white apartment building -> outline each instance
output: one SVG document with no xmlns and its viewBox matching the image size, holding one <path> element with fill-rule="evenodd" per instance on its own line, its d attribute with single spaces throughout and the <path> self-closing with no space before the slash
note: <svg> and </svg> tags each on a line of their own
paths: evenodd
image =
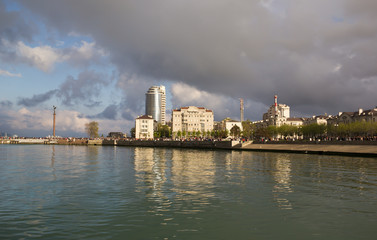
<svg viewBox="0 0 377 240">
<path fill-rule="evenodd" d="M 190 107 L 183 107 L 179 109 L 172 110 L 172 133 L 175 134 L 179 131 L 184 132 L 182 131 L 189 132 L 198 131 L 205 132 L 213 130 L 214 122 L 214 116 L 213 111 L 202 107 L 188 106 Z"/>
<path fill-rule="evenodd" d="M 154 131 L 155 121 L 152 116 L 148 115 L 142 115 L 144 116 L 139 116 L 135 121 L 135 138 L 142 139 L 153 139 L 154 137 Z"/>
</svg>

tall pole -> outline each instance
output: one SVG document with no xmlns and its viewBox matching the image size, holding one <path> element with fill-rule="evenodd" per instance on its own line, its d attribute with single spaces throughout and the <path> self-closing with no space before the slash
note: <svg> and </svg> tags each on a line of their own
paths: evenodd
<svg viewBox="0 0 377 240">
<path fill-rule="evenodd" d="M 56 111 L 55 113 L 56 108 L 57 107 L 53 106 L 54 113 L 53 114 L 53 137 L 55 137 L 55 125 L 56 115 Z"/>
<path fill-rule="evenodd" d="M 278 112 L 277 99 L 277 95 L 274 95 L 274 106 L 275 114 L 274 118 L 275 124 L 274 122 L 275 127 L 277 122 L 278 116 Z"/>
<path fill-rule="evenodd" d="M 243 122 L 244 120 L 244 102 L 242 98 L 240 98 L 240 121 Z"/>
</svg>

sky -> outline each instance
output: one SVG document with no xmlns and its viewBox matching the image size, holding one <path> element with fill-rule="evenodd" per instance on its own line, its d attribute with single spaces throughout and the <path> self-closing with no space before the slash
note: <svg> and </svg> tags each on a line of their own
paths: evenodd
<svg viewBox="0 0 377 240">
<path fill-rule="evenodd" d="M 245 103 L 245 118 L 254 121 L 260 120 L 277 95 L 279 103 L 290 105 L 292 117 L 306 117 L 325 113 L 335 115 L 339 112 L 374 108 L 377 104 L 377 0 L 301 0 L 189 0 L 109 0 L 105 1 L 89 0 L 48 0 L 19 1 L 0 0 L 0 133 L 16 134 L 22 136 L 42 137 L 52 134 L 53 105 L 57 107 L 56 134 L 65 137 L 69 136 L 80 137 L 85 136 L 84 124 L 93 121 L 99 122 L 99 133 L 105 135 L 112 131 L 130 132 L 136 117 L 145 113 L 145 94 L 149 87 L 155 85 L 165 85 L 167 90 L 167 116 L 175 108 L 186 106 L 200 106 L 213 110 L 216 122 L 228 117 L 238 120 L 240 115 L 239 98 L 243 98 Z"/>
</svg>

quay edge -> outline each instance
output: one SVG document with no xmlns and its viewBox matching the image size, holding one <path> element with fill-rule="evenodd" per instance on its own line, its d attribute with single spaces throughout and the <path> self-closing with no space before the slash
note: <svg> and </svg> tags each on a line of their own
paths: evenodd
<svg viewBox="0 0 377 240">
<path fill-rule="evenodd" d="M 0 141 L 1 144 L 46 144 L 69 145 L 93 145 L 116 146 L 143 147 L 155 147 L 178 148 L 209 149 L 222 149 L 244 151 L 269 152 L 297 153 L 304 154 L 338 155 L 349 156 L 368 157 L 377 158 L 377 144 L 371 144 L 363 145 L 357 144 L 353 145 L 349 144 L 345 145 L 339 144 L 257 144 L 250 142 L 241 143 L 238 141 L 167 141 L 145 140 L 126 140 L 122 139 L 118 140 L 83 140 L 69 141 L 65 140 L 27 139 L 14 139 L 10 140 L 2 139 Z"/>
</svg>

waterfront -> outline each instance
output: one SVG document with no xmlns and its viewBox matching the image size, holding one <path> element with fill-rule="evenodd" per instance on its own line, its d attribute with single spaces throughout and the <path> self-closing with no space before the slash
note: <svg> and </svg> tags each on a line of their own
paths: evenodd
<svg viewBox="0 0 377 240">
<path fill-rule="evenodd" d="M 377 158 L 370 158 L 234 151 L 227 150 L 219 151 L 182 149 L 100 146 L 28 145 L 0 145 L 0 239 L 30 239 L 34 238 L 53 239 L 220 239 L 373 239 L 377 233 Z"/>
</svg>

